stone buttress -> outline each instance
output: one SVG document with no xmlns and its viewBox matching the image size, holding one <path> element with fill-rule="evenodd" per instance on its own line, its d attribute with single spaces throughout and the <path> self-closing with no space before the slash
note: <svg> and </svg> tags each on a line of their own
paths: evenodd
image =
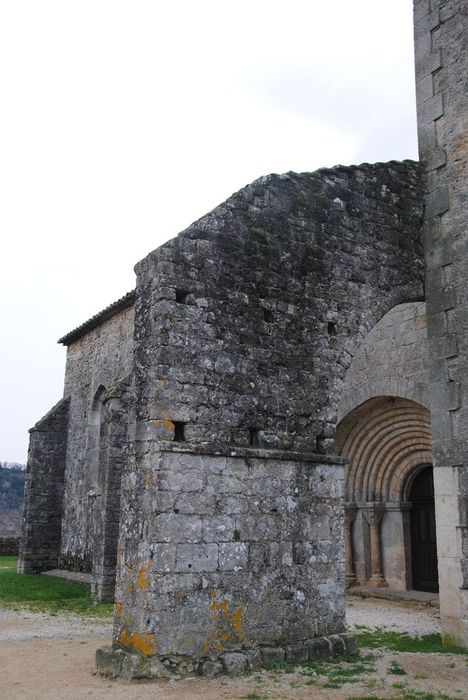
<svg viewBox="0 0 468 700">
<path fill-rule="evenodd" d="M 276 660 L 298 661 L 351 648 L 344 632 L 343 463 L 334 453 L 336 408 L 346 370 L 357 346 L 376 322 L 396 304 L 422 299 L 421 195 L 418 165 L 393 162 L 386 164 L 340 167 L 302 174 L 271 175 L 253 183 L 137 264 L 132 411 L 130 415 L 128 457 L 123 474 L 113 647 L 98 651 L 97 661 L 100 671 L 132 677 L 164 676 L 176 672 L 214 673 L 253 667 Z"/>
</svg>

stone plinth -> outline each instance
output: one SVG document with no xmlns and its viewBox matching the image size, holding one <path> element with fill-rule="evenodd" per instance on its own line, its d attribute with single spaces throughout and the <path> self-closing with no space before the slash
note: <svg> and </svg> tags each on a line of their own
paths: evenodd
<svg viewBox="0 0 468 700">
<path fill-rule="evenodd" d="M 193 670 L 208 661 L 217 662 L 233 652 L 246 654 L 265 647 L 280 648 L 292 655 L 294 645 L 304 645 L 307 639 L 344 632 L 343 468 L 341 461 L 331 456 L 251 449 L 198 451 L 146 443 L 144 454 L 140 455 L 138 471 L 126 471 L 122 485 L 122 517 L 116 595 L 114 650 L 139 656 L 145 667 L 165 667 Z M 109 652 L 98 654 L 98 667 L 105 672 Z"/>
</svg>

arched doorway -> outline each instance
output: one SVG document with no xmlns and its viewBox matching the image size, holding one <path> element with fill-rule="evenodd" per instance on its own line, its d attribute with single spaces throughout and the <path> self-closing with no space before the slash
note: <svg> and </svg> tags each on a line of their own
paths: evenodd
<svg viewBox="0 0 468 700">
<path fill-rule="evenodd" d="M 438 575 L 434 497 L 433 474 L 432 466 L 428 465 L 418 472 L 412 481 L 409 493 L 409 501 L 411 505 L 411 557 L 413 586 L 415 590 L 438 592 Z"/>
<path fill-rule="evenodd" d="M 432 449 L 430 415 L 425 407 L 413 401 L 394 396 L 378 396 L 361 404 L 344 417 L 337 426 L 336 441 L 338 452 L 348 460 L 345 470 L 345 510 L 346 579 L 349 586 L 389 587 L 395 590 L 435 590 L 421 587 L 431 585 L 428 581 L 433 579 L 426 570 L 429 565 L 429 545 L 435 538 L 435 523 L 428 524 L 429 513 L 434 511 L 432 480 L 429 485 L 427 466 L 432 463 Z M 418 564 L 416 560 L 420 539 L 425 541 L 426 559 Z M 411 539 L 413 530 L 418 539 L 412 547 Z M 413 571 L 415 566 L 419 567 L 416 580 Z"/>
</svg>

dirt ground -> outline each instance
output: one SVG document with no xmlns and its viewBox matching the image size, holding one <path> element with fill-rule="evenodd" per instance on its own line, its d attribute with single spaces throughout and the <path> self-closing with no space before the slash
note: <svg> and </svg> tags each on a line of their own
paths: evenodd
<svg viewBox="0 0 468 700">
<path fill-rule="evenodd" d="M 0 699 L 5 700 L 81 700 L 90 698 L 108 700 L 203 700 L 278 699 L 309 700 L 347 700 L 352 697 L 403 698 L 406 690 L 445 695 L 453 698 L 468 699 L 468 668 L 467 657 L 448 654 L 418 654 L 375 651 L 374 671 L 353 678 L 339 688 L 324 688 L 323 679 L 301 674 L 300 669 L 293 673 L 263 671 L 236 678 L 223 677 L 215 679 L 190 678 L 174 681 L 135 682 L 107 679 L 95 674 L 93 666 L 95 649 L 110 642 L 110 624 L 88 623 L 71 616 L 47 616 L 19 610 L 14 612 L 0 610 Z M 415 605 L 390 603 L 370 599 L 349 601 L 348 620 L 351 629 L 356 626 L 374 627 L 425 634 L 438 630 L 437 612 L 433 609 Z M 394 661 L 401 670 L 395 675 Z"/>
</svg>

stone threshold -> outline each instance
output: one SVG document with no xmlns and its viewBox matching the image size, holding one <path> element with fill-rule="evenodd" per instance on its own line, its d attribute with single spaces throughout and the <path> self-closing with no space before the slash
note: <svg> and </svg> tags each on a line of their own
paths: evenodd
<svg viewBox="0 0 468 700">
<path fill-rule="evenodd" d="M 347 589 L 347 595 L 364 598 L 371 597 L 400 602 L 413 602 L 433 607 L 439 607 L 439 596 L 437 593 L 411 590 L 396 590 L 388 588 L 380 588 L 361 586 L 355 586 Z"/>
<path fill-rule="evenodd" d="M 96 651 L 96 665 L 98 672 L 103 675 L 131 680 L 165 678 L 174 680 L 193 675 L 212 677 L 223 674 L 236 675 L 246 671 L 254 671 L 280 663 L 300 664 L 304 662 L 335 658 L 356 652 L 356 642 L 350 634 L 334 634 L 328 636 L 317 637 L 281 646 L 264 646 L 208 655 L 200 658 L 180 655 L 146 657 L 122 648 L 102 647 Z"/>
<path fill-rule="evenodd" d="M 90 573 L 77 572 L 65 570 L 57 569 L 42 572 L 42 575 L 44 575 L 71 581 L 91 588 L 92 578 L 92 574 Z"/>
</svg>

